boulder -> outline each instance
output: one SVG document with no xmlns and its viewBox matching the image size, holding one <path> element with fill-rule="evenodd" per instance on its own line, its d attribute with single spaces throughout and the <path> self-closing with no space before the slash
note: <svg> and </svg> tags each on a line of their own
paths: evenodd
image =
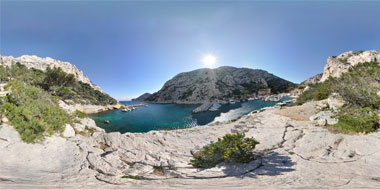
<svg viewBox="0 0 380 190">
<path fill-rule="evenodd" d="M 330 111 L 322 111 L 316 114 L 311 116 L 310 119 L 312 121 L 319 125 L 323 126 L 336 124 L 339 121 L 335 118 L 333 118 L 334 114 Z"/>
<path fill-rule="evenodd" d="M 73 114 L 76 110 L 74 106 L 66 104 L 64 101 L 61 100 L 60 99 L 58 103 L 61 108 L 67 112 L 71 114 Z"/>
<path fill-rule="evenodd" d="M 62 132 L 63 137 L 70 138 L 68 137 L 73 137 L 75 136 L 75 132 L 72 126 L 68 124 L 66 124 L 65 127 L 65 129 L 63 133 Z"/>
</svg>

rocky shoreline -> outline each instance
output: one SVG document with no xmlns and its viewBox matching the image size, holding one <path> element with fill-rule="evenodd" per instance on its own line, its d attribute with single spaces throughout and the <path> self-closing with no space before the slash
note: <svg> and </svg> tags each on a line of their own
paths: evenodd
<svg viewBox="0 0 380 190">
<path fill-rule="evenodd" d="M 257 113 L 247 115 L 234 122 L 214 124 L 186 129 L 167 131 L 151 131 L 147 133 L 106 133 L 100 129 L 89 119 L 78 125 L 87 125 L 96 130 L 86 136 L 78 134 L 70 137 L 55 136 L 49 137 L 44 144 L 27 144 L 22 142 L 13 127 L 6 125 L 0 125 L 0 158 L 2 162 L 0 176 L 2 188 L 40 188 L 44 187 L 55 188 L 125 188 L 178 188 L 190 186 L 200 188 L 225 187 L 290 188 L 375 188 L 379 186 L 380 180 L 378 160 L 380 159 L 380 131 L 365 135 L 356 135 L 334 134 L 306 119 L 317 113 L 316 102 L 311 102 L 300 106 L 288 108 L 271 107 Z M 254 137 L 260 142 L 256 150 L 260 158 L 247 164 L 226 165 L 221 164 L 213 168 L 200 170 L 192 167 L 189 163 L 193 153 L 205 145 L 228 133 L 238 132 L 245 132 L 247 136 Z M 122 178 L 124 176 L 138 176 L 138 179 Z"/>
</svg>

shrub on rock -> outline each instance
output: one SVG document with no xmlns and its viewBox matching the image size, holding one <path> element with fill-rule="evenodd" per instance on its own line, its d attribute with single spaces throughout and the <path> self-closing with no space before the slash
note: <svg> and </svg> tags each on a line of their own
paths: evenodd
<svg viewBox="0 0 380 190">
<path fill-rule="evenodd" d="M 206 168 L 213 167 L 220 163 L 247 163 L 255 159 L 255 155 L 253 151 L 255 147 L 259 142 L 252 137 L 245 137 L 245 133 L 236 133 L 234 134 L 227 134 L 221 138 L 218 138 L 218 142 L 212 142 L 208 145 L 205 146 L 199 151 L 194 154 L 191 163 L 194 167 L 202 168 Z"/>
<path fill-rule="evenodd" d="M 57 132 L 63 132 L 65 128 L 64 125 L 71 122 L 72 116 L 67 113 L 58 106 L 57 99 L 42 89 L 32 86 L 17 80 L 9 82 L 12 93 L 4 97 L 3 103 L 1 106 L 1 112 L 4 113 L 11 123 L 19 133 L 23 141 L 29 143 L 42 142 L 47 135 L 51 135 Z"/>
</svg>

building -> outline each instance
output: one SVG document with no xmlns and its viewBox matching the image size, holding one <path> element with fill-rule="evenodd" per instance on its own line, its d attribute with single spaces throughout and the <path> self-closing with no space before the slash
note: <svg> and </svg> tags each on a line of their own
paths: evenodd
<svg viewBox="0 0 380 190">
<path fill-rule="evenodd" d="M 271 89 L 267 88 L 269 89 L 259 89 L 258 94 L 258 96 L 269 96 L 271 93 Z"/>
</svg>

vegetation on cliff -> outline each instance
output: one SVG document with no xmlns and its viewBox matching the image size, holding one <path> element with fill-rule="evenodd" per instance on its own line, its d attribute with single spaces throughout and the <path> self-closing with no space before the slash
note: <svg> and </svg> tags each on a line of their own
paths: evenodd
<svg viewBox="0 0 380 190">
<path fill-rule="evenodd" d="M 46 136 L 52 135 L 56 132 L 62 132 L 65 128 L 65 124 L 73 123 L 76 117 L 84 118 L 85 114 L 77 112 L 74 114 L 69 114 L 58 105 L 58 100 L 71 100 L 78 103 L 101 105 L 116 104 L 116 100 L 105 94 L 93 88 L 88 84 L 76 80 L 73 74 L 67 74 L 60 68 L 49 68 L 44 72 L 40 70 L 32 68 L 30 69 L 19 63 L 17 63 L 11 67 L 5 67 L 0 65 L 0 82 L 8 82 L 6 88 L 12 91 L 4 97 L 0 99 L 0 110 L 9 120 L 11 124 L 20 134 L 22 140 L 28 143 L 42 142 Z"/>
<path fill-rule="evenodd" d="M 245 133 L 236 133 L 234 134 L 227 134 L 221 138 L 218 138 L 218 142 L 212 142 L 208 145 L 204 146 L 201 150 L 195 153 L 191 162 L 194 167 L 203 168 L 208 168 L 213 167 L 222 162 L 227 163 L 247 163 L 255 159 L 255 155 L 253 151 L 255 147 L 259 142 L 252 137 L 252 138 L 245 137 Z"/>
<path fill-rule="evenodd" d="M 64 129 L 64 125 L 71 122 L 73 118 L 72 116 L 60 108 L 58 104 L 58 99 L 45 91 L 37 87 L 35 87 L 18 80 L 14 80 L 8 83 L 7 89 L 11 87 L 12 93 L 4 97 L 1 103 L 1 111 L 9 120 L 11 124 L 19 133 L 22 140 L 28 143 L 42 142 L 46 136 L 52 135 L 56 132 L 62 132 Z"/>
<path fill-rule="evenodd" d="M 380 106 L 380 98 L 379 94 L 380 90 L 380 67 L 378 62 L 369 62 L 367 63 L 359 64 L 350 68 L 348 72 L 342 73 L 341 77 L 337 78 L 330 77 L 322 83 L 318 83 L 314 85 L 310 85 L 310 89 L 301 94 L 297 100 L 297 104 L 302 104 L 307 101 L 313 100 L 320 100 L 328 98 L 331 93 L 338 93 L 346 103 L 342 108 L 341 107 L 336 115 L 339 121 L 335 126 L 345 130 L 360 132 L 371 132 L 375 130 L 379 127 L 378 117 Z"/>
<path fill-rule="evenodd" d="M 0 66 L 0 80 L 3 81 L 17 80 L 22 81 L 36 87 L 41 88 L 48 92 L 53 96 L 57 96 L 65 100 L 69 99 L 75 102 L 85 104 L 104 105 L 115 104 L 118 102 L 108 95 L 97 90 L 91 87 L 89 84 L 76 80 L 73 74 L 68 74 L 64 72 L 61 68 L 49 68 L 44 72 L 40 70 L 33 68 L 29 69 L 25 66 L 19 63 L 17 63 L 11 67 Z"/>
</svg>

